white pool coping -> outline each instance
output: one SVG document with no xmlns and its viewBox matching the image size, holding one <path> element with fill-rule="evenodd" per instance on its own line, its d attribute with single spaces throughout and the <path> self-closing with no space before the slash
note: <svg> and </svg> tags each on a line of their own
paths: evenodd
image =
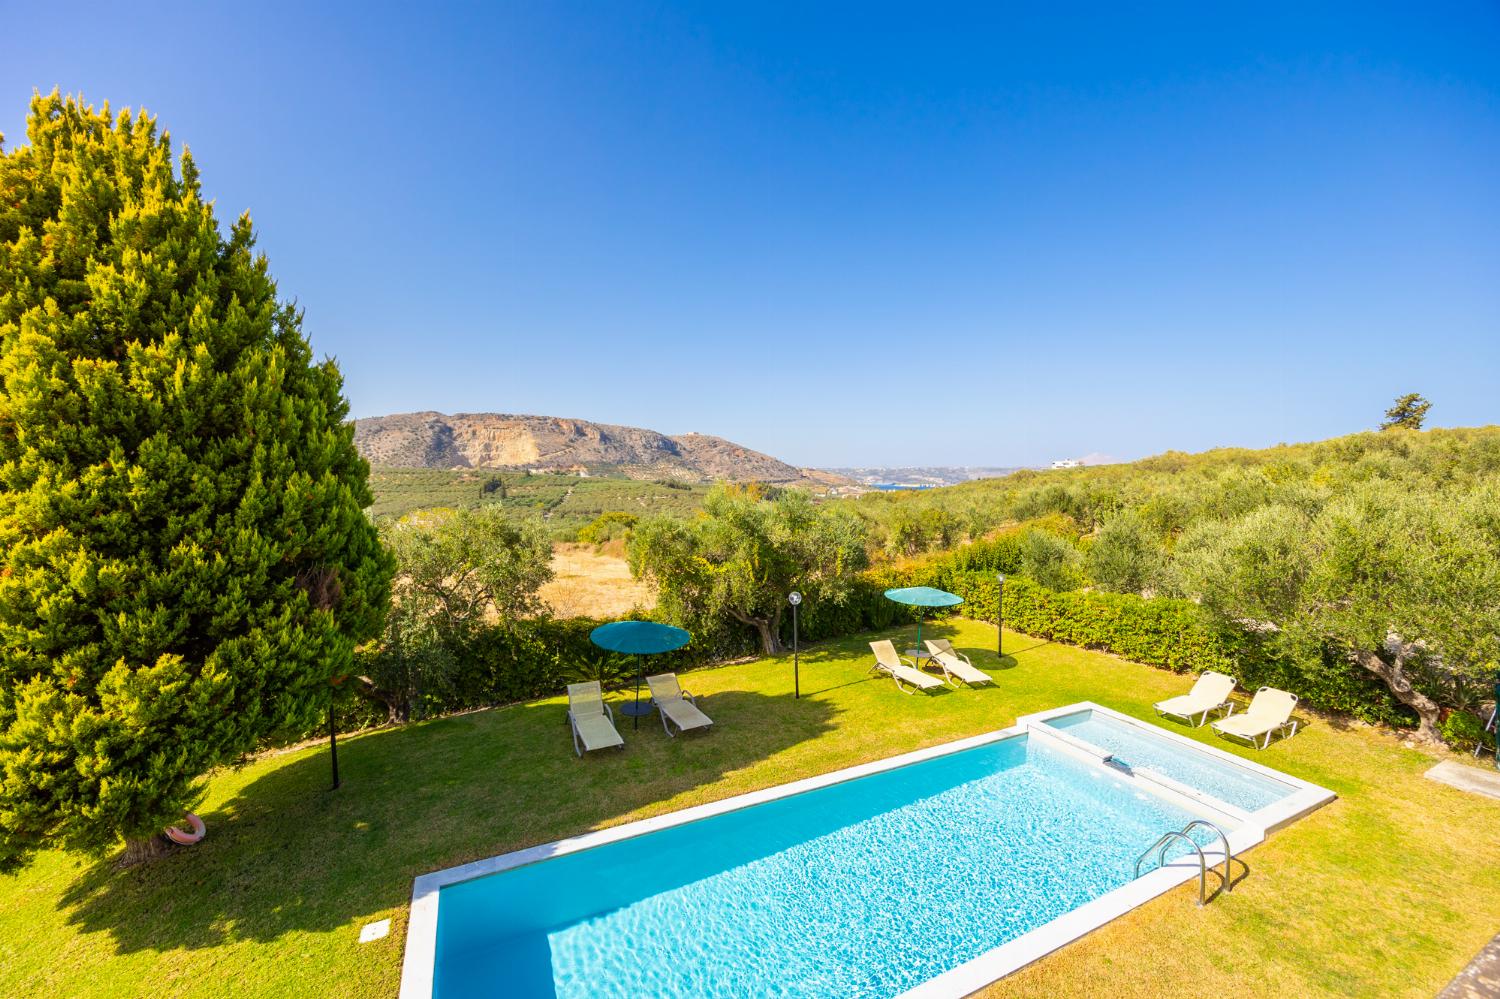
<svg viewBox="0 0 1500 999">
<path fill-rule="evenodd" d="M 1153 726 L 1142 727 L 1298 787 L 1292 798 L 1322 796 L 1287 819 L 1275 805 L 1250 814 L 1149 773 L 1105 766 L 1099 749 L 1042 724 L 1046 719 L 1093 709 L 1134 724 L 1143 724 L 1092 702 L 1079 703 L 1019 718 L 1015 725 L 984 734 L 680 810 L 426 874 L 414 879 L 400 989 L 400 999 L 431 999 L 434 983 L 440 890 L 447 886 L 765 803 L 1012 738 L 1040 734 L 1050 745 L 1123 779 L 1140 779 L 1139 788 L 1165 798 L 1186 811 L 1221 822 L 1228 819 L 1239 824 L 1228 836 L 1231 853 L 1236 854 L 1263 841 L 1269 828 L 1261 814 L 1273 811 L 1279 827 L 1335 797 L 1331 792 Z M 930 980 L 904 994 L 915 999 L 964 996 L 1036 960 L 1154 898 L 1198 876 L 1198 866 L 1180 858 Z M 1204 848 L 1211 865 L 1216 857 L 1222 871 L 1222 850 Z"/>
</svg>

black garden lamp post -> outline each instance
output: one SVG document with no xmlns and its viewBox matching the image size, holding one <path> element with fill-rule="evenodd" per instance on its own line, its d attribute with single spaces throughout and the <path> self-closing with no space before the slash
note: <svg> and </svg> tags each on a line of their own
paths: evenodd
<svg viewBox="0 0 1500 999">
<path fill-rule="evenodd" d="M 794 661 L 794 699 L 800 699 L 800 668 L 798 622 L 798 609 L 803 599 L 800 592 L 794 591 L 789 594 L 788 600 L 792 610 L 792 617 Z"/>
<path fill-rule="evenodd" d="M 996 573 L 997 583 L 997 656 L 1003 659 L 1003 589 L 1006 576 L 1002 573 Z"/>
<path fill-rule="evenodd" d="M 332 785 L 330 790 L 337 790 L 340 786 L 340 781 L 338 765 L 334 705 L 334 700 L 337 687 L 344 681 L 345 677 L 339 677 L 330 681 L 330 691 L 328 709 L 328 722 L 332 775 Z"/>
</svg>

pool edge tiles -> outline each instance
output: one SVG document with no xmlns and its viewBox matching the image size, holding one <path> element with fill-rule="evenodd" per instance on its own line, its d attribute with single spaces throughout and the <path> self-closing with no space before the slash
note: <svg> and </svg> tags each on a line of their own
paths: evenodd
<svg viewBox="0 0 1500 999">
<path fill-rule="evenodd" d="M 1045 728 L 1032 729 L 1020 722 L 1013 726 L 969 738 L 702 805 L 421 876 L 414 881 L 400 994 L 405 999 L 427 999 L 434 994 L 436 965 L 439 955 L 439 904 L 444 887 L 690 823 L 1012 739 L 1032 737 L 1039 732 L 1050 746 L 1065 745 Z M 961 995 L 1006 975 L 1170 889 L 1197 876 L 1197 864 L 1179 859 L 1087 902 L 1020 936 L 941 973 L 906 994 L 917 996 Z M 1136 787 L 1186 811 L 1201 814 L 1208 805 L 1163 786 L 1100 766 L 1098 755 L 1069 746 L 1072 756 L 1130 781 Z M 1230 835 L 1230 847 L 1235 854 L 1262 841 L 1265 832 L 1257 822 L 1241 822 Z M 1087 702 L 1045 713 L 1053 716 L 1099 706 Z M 1216 846 L 1207 851 L 1211 858 L 1221 856 Z M 1218 812 L 1232 819 L 1239 817 L 1220 808 Z"/>
</svg>

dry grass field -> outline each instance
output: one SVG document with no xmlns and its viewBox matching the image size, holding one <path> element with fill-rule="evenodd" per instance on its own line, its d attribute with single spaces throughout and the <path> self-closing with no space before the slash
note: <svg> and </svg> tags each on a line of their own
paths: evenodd
<svg viewBox="0 0 1500 999">
<path fill-rule="evenodd" d="M 623 546 L 616 542 L 596 549 L 593 545 L 561 543 L 554 546 L 552 565 L 555 578 L 541 589 L 540 594 L 555 616 L 564 618 L 582 616 L 600 618 L 626 614 L 636 607 L 649 608 L 655 605 L 656 595 L 652 587 L 632 577 L 623 554 Z"/>
</svg>

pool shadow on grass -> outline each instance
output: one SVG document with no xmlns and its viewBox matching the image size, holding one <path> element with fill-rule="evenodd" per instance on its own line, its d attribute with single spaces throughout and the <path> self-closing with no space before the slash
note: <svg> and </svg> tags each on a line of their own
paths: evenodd
<svg viewBox="0 0 1500 999">
<path fill-rule="evenodd" d="M 520 705 L 369 733 L 339 744 L 342 788 L 332 792 L 327 748 L 305 750 L 259 773 L 233 796 L 200 810 L 209 830 L 204 842 L 134 869 L 117 870 L 111 858 L 84 867 L 59 901 L 69 923 L 86 933 L 108 933 L 118 953 L 208 948 L 242 940 L 271 941 L 293 933 L 341 932 L 353 949 L 361 923 L 408 902 L 414 876 L 751 789 L 741 783 L 702 795 L 699 789 L 832 730 L 839 708 L 826 702 L 731 689 L 701 697 L 698 704 L 715 721 L 713 732 L 668 738 L 655 714 L 643 717 L 638 731 L 616 710 L 626 747 L 576 758 L 562 703 Z M 288 978 L 320 973 L 317 946 L 287 947 Z M 400 948 L 401 921 L 393 926 L 391 945 Z"/>
</svg>

